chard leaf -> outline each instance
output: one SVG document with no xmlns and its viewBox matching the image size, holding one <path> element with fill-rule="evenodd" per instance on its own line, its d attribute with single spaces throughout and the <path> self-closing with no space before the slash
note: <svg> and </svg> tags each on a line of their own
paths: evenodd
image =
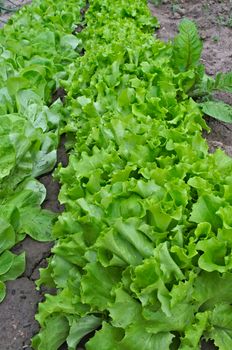
<svg viewBox="0 0 232 350">
<path fill-rule="evenodd" d="M 199 62 L 201 56 L 202 48 L 202 43 L 199 36 L 195 23 L 187 19 L 183 19 L 180 23 L 179 28 L 179 33 L 176 37 L 174 41 L 173 52 L 173 64 L 176 69 L 181 72 L 186 71 L 197 66 Z"/>
</svg>

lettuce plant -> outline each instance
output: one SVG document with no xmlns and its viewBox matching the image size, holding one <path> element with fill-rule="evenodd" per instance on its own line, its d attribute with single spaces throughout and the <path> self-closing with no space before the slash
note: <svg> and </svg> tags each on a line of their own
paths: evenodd
<svg viewBox="0 0 232 350">
<path fill-rule="evenodd" d="M 72 132 L 74 136 L 68 166 L 57 170 L 57 176 L 62 184 L 59 200 L 65 205 L 65 210 L 53 227 L 53 237 L 57 240 L 48 267 L 42 271 L 38 286 L 42 284 L 57 288 L 57 295 L 47 295 L 45 302 L 40 304 L 37 318 L 42 330 L 32 341 L 33 348 L 39 350 L 56 350 L 66 341 L 69 350 L 74 350 L 84 336 L 95 330 L 94 336 L 86 343 L 86 350 L 121 350 L 200 349 L 201 338 L 212 339 L 220 350 L 229 350 L 232 346 L 231 287 L 232 280 L 231 229 L 232 198 L 231 193 L 232 160 L 221 151 L 209 154 L 206 142 L 201 135 L 202 129 L 207 127 L 200 107 L 190 96 L 205 79 L 204 69 L 199 63 L 202 46 L 193 23 L 186 20 L 180 24 L 180 33 L 174 42 L 166 44 L 153 37 L 153 28 L 159 24 L 151 17 L 145 0 L 91 0 L 86 16 L 87 28 L 77 37 L 83 41 L 86 52 L 67 67 L 67 77 L 60 82 L 68 91 L 66 108 L 70 116 L 64 131 Z"/>
<path fill-rule="evenodd" d="M 84 2 L 70 1 L 68 5 L 61 2 L 55 3 L 49 0 L 43 2 L 35 1 L 32 5 L 25 7 L 11 18 L 8 24 L 0 32 L 0 178 L 0 302 L 4 299 L 6 292 L 5 281 L 14 279 L 24 272 L 25 262 L 24 254 L 17 256 L 9 250 L 28 234 L 33 238 L 42 241 L 51 240 L 51 227 L 55 218 L 54 214 L 45 210 L 41 210 L 40 206 L 46 196 L 46 189 L 35 179 L 39 176 L 52 170 L 56 163 L 56 152 L 59 140 L 59 130 L 62 124 L 62 120 L 65 116 L 61 101 L 57 101 L 51 105 L 51 93 L 59 87 L 58 82 L 60 78 L 65 76 L 64 66 L 79 55 L 81 43 L 71 32 L 75 23 L 81 22 L 80 8 Z"/>
</svg>

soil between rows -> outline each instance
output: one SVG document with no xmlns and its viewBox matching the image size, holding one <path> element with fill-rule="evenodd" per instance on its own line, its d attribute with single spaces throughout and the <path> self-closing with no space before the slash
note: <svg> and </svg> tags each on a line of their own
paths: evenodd
<svg viewBox="0 0 232 350">
<path fill-rule="evenodd" d="M 37 308 L 37 304 L 43 299 L 44 291 L 36 291 L 34 282 L 39 276 L 39 268 L 46 266 L 46 259 L 50 254 L 52 243 L 39 243 L 28 237 L 14 248 L 14 252 L 26 251 L 27 259 L 27 264 L 25 273 L 19 279 L 7 283 L 7 297 L 0 305 L 0 350 L 31 350 L 30 343 L 30 339 L 39 329 L 38 325 L 34 318 Z M 177 31 L 177 27 L 178 23 L 182 17 L 186 17 L 194 19 L 197 23 L 204 43 L 204 50 L 202 60 L 206 67 L 206 70 L 209 75 L 213 75 L 219 71 L 225 72 L 231 70 L 232 52 L 232 29 L 221 24 L 219 19 L 226 18 L 230 12 L 232 16 L 232 3 L 228 0 L 222 2 L 211 0 L 205 0 L 197 1 L 188 0 L 186 1 L 178 1 L 179 7 L 173 12 L 173 1 L 163 1 L 166 3 L 158 7 L 150 4 L 151 11 L 160 20 L 161 28 L 156 35 L 163 40 L 168 40 L 174 37 Z M 232 156 L 232 125 L 222 123 L 212 119 L 207 119 L 207 123 L 212 129 L 210 134 L 205 135 L 208 141 L 210 150 L 213 151 L 218 147 L 222 147 L 228 155 Z M 57 199 L 59 191 L 59 184 L 53 180 L 51 174 L 40 177 L 40 181 L 47 187 L 47 196 L 43 207 L 58 213 L 63 210 Z M 58 151 L 58 162 L 60 162 L 65 166 L 68 160 L 64 147 L 64 137 Z M 202 350 L 212 350 L 216 348 L 210 343 L 203 342 L 202 345 Z M 227 102 L 232 104 L 230 97 L 224 93 L 219 96 Z M 9 15 L 0 16 L 0 20 L 6 21 Z M 20 5 L 29 1 L 22 0 L 16 2 Z M 68 348 L 64 345 L 60 350 L 65 350 Z M 78 350 L 82 350 L 81 346 Z"/>
</svg>

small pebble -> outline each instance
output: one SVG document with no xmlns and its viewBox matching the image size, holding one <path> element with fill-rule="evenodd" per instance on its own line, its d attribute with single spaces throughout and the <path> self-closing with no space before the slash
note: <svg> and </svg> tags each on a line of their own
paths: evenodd
<svg viewBox="0 0 232 350">
<path fill-rule="evenodd" d="M 180 19 L 181 17 L 182 16 L 178 13 L 176 11 L 173 15 L 173 18 L 176 19 Z"/>
<path fill-rule="evenodd" d="M 183 8 L 179 8 L 175 11 L 182 16 L 184 16 L 186 14 L 186 10 Z"/>
</svg>

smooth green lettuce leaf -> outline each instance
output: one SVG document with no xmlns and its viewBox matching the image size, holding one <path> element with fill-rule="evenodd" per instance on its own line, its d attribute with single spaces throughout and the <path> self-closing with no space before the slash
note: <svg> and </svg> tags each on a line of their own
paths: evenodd
<svg viewBox="0 0 232 350">
<path fill-rule="evenodd" d="M 0 301 L 1 303 L 4 299 L 6 295 L 6 288 L 5 284 L 1 281 L 0 282 Z"/>
<path fill-rule="evenodd" d="M 22 275 L 25 269 L 25 263 L 26 265 L 25 257 L 25 253 L 21 253 L 23 254 L 13 256 L 13 260 L 10 267 L 7 272 L 6 272 L 2 275 L 0 275 L 0 280 L 3 281 L 13 280 Z"/>
<path fill-rule="evenodd" d="M 6 250 L 0 256 L 0 275 L 4 275 L 11 267 L 13 263 L 14 259 L 14 253 L 13 255 L 10 251 Z"/>
<path fill-rule="evenodd" d="M 15 243 L 16 239 L 15 237 L 15 233 L 14 229 L 11 224 L 7 221 L 1 218 L 0 219 L 0 253 L 4 252 L 7 249 L 11 248 Z"/>
<path fill-rule="evenodd" d="M 47 210 L 42 210 L 38 208 L 33 208 L 27 207 L 20 210 L 20 231 L 21 233 L 25 233 L 32 237 L 34 239 L 40 241 L 49 241 L 53 240 L 51 233 L 52 233 L 52 225 L 56 216 L 55 214 Z"/>
</svg>

